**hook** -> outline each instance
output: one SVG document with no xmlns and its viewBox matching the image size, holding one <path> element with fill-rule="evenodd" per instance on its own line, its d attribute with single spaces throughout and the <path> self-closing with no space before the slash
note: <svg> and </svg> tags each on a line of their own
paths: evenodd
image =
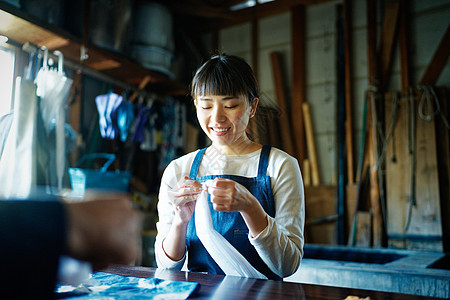
<svg viewBox="0 0 450 300">
<path fill-rule="evenodd" d="M 43 65 L 43 69 L 48 69 L 48 50 L 44 45 L 43 47 L 42 45 L 41 50 L 45 51 L 44 52 Z"/>
<path fill-rule="evenodd" d="M 54 55 L 58 56 L 58 73 L 62 75 L 64 74 L 63 69 L 63 62 L 64 58 L 62 52 L 58 50 L 53 51 Z"/>
</svg>

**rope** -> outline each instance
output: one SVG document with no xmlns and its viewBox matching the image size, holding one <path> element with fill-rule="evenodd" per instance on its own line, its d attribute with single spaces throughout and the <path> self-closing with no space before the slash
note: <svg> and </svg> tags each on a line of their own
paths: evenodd
<svg viewBox="0 0 450 300">
<path fill-rule="evenodd" d="M 449 131 L 450 129 L 450 125 L 443 112 L 441 109 L 439 100 L 432 86 L 424 85 L 417 88 L 422 91 L 422 96 L 419 103 L 418 113 L 420 118 L 424 120 L 429 122 L 434 119 L 438 115 L 440 115 L 444 124 Z M 435 106 L 435 110 L 433 112 L 433 101 Z M 424 108 L 426 104 L 426 114 Z"/>
</svg>

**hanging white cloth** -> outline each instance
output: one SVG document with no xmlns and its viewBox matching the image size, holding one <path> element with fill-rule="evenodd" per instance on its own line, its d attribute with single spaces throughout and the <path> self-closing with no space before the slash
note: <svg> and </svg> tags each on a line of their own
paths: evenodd
<svg viewBox="0 0 450 300">
<path fill-rule="evenodd" d="M 73 80 L 65 76 L 63 69 L 63 55 L 59 50 L 53 53 L 58 56 L 58 68 L 49 68 L 47 58 L 49 53 L 45 49 L 43 65 L 39 71 L 35 81 L 37 86 L 37 94 L 41 99 L 40 105 L 42 116 L 47 134 L 48 136 L 52 130 L 55 130 L 55 150 L 56 156 L 53 160 L 55 161 L 57 182 L 58 189 L 61 190 L 63 185 L 63 176 L 67 173 L 66 166 L 65 130 L 65 115 L 66 103 L 73 81 Z"/>
<path fill-rule="evenodd" d="M 28 196 L 36 186 L 36 126 L 37 108 L 36 85 L 32 82 L 17 76 L 14 103 L 14 114 L 11 126 L 3 151 L 0 162 L 0 198 L 23 198 Z"/>
<path fill-rule="evenodd" d="M 4 115 L 0 117 L 0 159 L 1 159 L 6 142 L 7 139 L 9 134 L 13 119 L 14 116 L 12 112 L 9 113 Z"/>
</svg>

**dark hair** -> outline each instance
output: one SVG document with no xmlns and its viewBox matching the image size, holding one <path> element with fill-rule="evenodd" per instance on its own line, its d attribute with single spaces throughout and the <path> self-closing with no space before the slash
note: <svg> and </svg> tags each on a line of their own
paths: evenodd
<svg viewBox="0 0 450 300">
<path fill-rule="evenodd" d="M 241 58 L 236 56 L 223 54 L 221 55 L 214 55 L 197 70 L 193 78 L 191 85 L 191 95 L 194 99 L 199 95 L 233 95 L 231 96 L 247 95 L 249 102 L 251 103 L 255 97 L 259 97 L 257 81 L 250 66 Z"/>
</svg>

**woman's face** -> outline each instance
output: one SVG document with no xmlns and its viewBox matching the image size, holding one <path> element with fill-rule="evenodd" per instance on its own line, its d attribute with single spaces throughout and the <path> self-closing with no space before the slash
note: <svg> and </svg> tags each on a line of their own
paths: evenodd
<svg viewBox="0 0 450 300">
<path fill-rule="evenodd" d="M 195 102 L 197 115 L 198 120 L 203 130 L 211 140 L 214 146 L 233 146 L 237 145 L 241 142 L 245 142 L 249 140 L 245 132 L 250 118 L 254 116 L 258 102 L 258 98 L 254 99 L 251 105 L 245 96 L 210 95 L 198 96 Z"/>
</svg>

